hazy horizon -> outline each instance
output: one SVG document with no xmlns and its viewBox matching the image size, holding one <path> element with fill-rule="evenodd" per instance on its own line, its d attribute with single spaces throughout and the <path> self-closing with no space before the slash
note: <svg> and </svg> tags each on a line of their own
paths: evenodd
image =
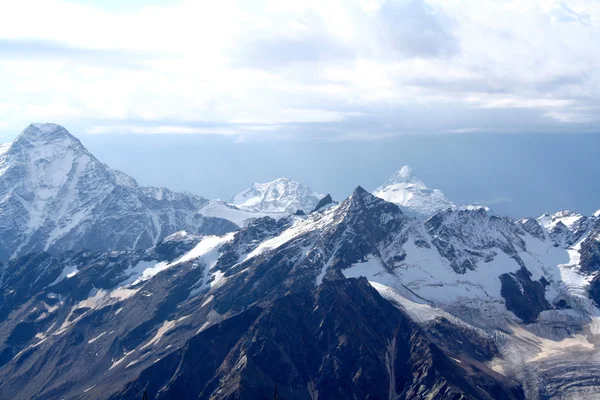
<svg viewBox="0 0 600 400">
<path fill-rule="evenodd" d="M 600 147 L 600 136 L 588 134 L 517 134 L 513 135 L 497 134 L 410 135 L 365 142 L 304 139 L 265 141 L 241 141 L 226 137 L 199 135 L 82 135 L 66 126 L 99 160 L 130 175 L 143 185 L 162 186 L 178 191 L 187 191 L 213 199 L 218 198 L 226 201 L 255 182 L 267 182 L 284 176 L 303 183 L 320 193 L 330 193 L 337 200 L 345 199 L 359 185 L 372 192 L 394 172 L 407 164 L 413 166 L 416 175 L 430 187 L 442 190 L 450 200 L 458 204 L 478 203 L 489 206 L 495 213 L 516 217 L 536 217 L 545 212 L 551 213 L 564 209 L 570 209 L 589 215 L 600 208 L 600 182 L 596 176 L 597 170 L 589 167 Z M 3 143 L 8 135 L 2 135 Z"/>
</svg>

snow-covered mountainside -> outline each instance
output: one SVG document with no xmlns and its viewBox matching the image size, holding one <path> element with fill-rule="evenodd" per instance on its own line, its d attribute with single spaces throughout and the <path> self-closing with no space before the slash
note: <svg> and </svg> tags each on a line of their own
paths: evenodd
<svg viewBox="0 0 600 400">
<path fill-rule="evenodd" d="M 271 182 L 263 183 L 255 183 L 249 188 L 234 196 L 231 201 L 233 205 L 258 211 L 295 213 L 296 211 L 301 210 L 307 213 L 314 209 L 315 207 L 324 196 L 314 192 L 307 186 L 286 178 L 281 178 Z"/>
<path fill-rule="evenodd" d="M 71 249 L 116 250 L 150 247 L 164 237 L 176 231 L 185 230 L 196 233 L 224 233 L 237 227 L 226 220 L 204 217 L 196 211 L 208 202 L 201 197 L 173 192 L 163 188 L 141 187 L 132 178 L 101 163 L 74 137 L 62 127 L 54 124 L 31 124 L 13 142 L 3 147 L 0 161 L 0 259 L 6 259 L 29 252 L 45 250 L 55 252 Z"/>
<path fill-rule="evenodd" d="M 542 218 L 514 220 L 488 214 L 484 208 L 445 209 L 425 221 L 408 216 L 397 206 L 358 188 L 344 202 L 307 215 L 253 219 L 238 231 L 219 236 L 172 235 L 146 251 L 97 253 L 69 252 L 54 256 L 41 253 L 18 258 L 0 267 L 0 354 L 0 391 L 12 398 L 118 399 L 134 397 L 146 387 L 154 398 L 257 398 L 277 387 L 290 399 L 366 397 L 367 393 L 378 398 L 497 399 L 597 398 L 600 388 L 594 377 L 600 370 L 600 354 L 594 346 L 600 339 L 600 217 L 586 217 L 585 228 L 579 228 L 568 212 Z M 554 235 L 559 219 L 570 231 L 573 239 L 564 244 L 564 235 Z"/>
<path fill-rule="evenodd" d="M 423 217 L 428 217 L 439 211 L 454 207 L 454 204 L 446 198 L 440 190 L 428 188 L 425 183 L 416 177 L 412 168 L 408 165 L 403 167 L 389 178 L 384 184 L 375 190 L 374 195 L 387 201 L 397 204 L 410 214 L 414 214 Z"/>
</svg>

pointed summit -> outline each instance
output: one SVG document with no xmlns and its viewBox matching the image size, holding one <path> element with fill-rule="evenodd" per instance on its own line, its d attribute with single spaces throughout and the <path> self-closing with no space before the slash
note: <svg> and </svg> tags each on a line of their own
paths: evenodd
<svg viewBox="0 0 600 400">
<path fill-rule="evenodd" d="M 413 168 L 409 165 L 405 165 L 391 176 L 388 179 L 384 184 L 384 186 L 387 186 L 402 183 L 411 184 L 425 187 L 425 185 L 422 181 L 415 177 Z"/>
<path fill-rule="evenodd" d="M 416 215 L 422 217 L 429 217 L 437 212 L 454 206 L 454 204 L 446 198 L 444 194 L 438 189 L 429 189 L 424 182 L 417 178 L 412 167 L 405 165 L 388 179 L 382 186 L 375 190 L 374 195 L 384 200 L 397 204 L 410 214 Z"/>
<path fill-rule="evenodd" d="M 41 143 L 70 142 L 83 147 L 78 139 L 69 133 L 63 126 L 52 123 L 34 123 L 29 125 L 26 129 L 22 131 L 20 135 L 16 138 L 15 143 L 22 143 L 20 144 L 31 143 L 37 145 Z"/>
<path fill-rule="evenodd" d="M 359 185 L 360 186 L 357 186 L 353 192 L 352 196 L 363 196 L 370 193 L 366 191 L 366 190 Z"/>
<path fill-rule="evenodd" d="M 121 172 L 113 170 L 95 158 L 81 143 L 62 126 L 55 124 L 31 124 L 21 133 L 0 158 L 0 260 L 5 260 L 28 252 L 39 251 L 57 252 L 71 249 L 114 250 L 150 247 L 164 237 L 177 231 L 186 230 L 192 233 L 204 233 L 204 222 L 211 233 L 222 233 L 236 228 L 228 221 L 204 218 L 197 220 L 197 209 L 206 204 L 206 200 L 196 196 L 172 192 L 163 188 L 141 187 L 130 177 Z"/>
<path fill-rule="evenodd" d="M 360 186 L 358 186 L 353 192 L 351 196 L 346 199 L 340 206 L 339 211 L 341 213 L 347 212 L 354 213 L 374 212 L 382 215 L 388 213 L 403 215 L 402 211 L 397 205 L 383 200 L 377 197 Z"/>
<path fill-rule="evenodd" d="M 77 158 L 84 158 L 83 162 L 93 161 L 99 163 L 85 148 L 79 140 L 68 132 L 65 128 L 59 125 L 51 123 L 36 123 L 30 125 L 19 134 L 6 150 L 6 156 L 14 162 L 18 162 L 25 163 L 31 169 L 37 170 L 45 165 L 47 170 L 48 165 L 56 162 L 68 164 L 67 159 L 73 161 Z M 69 165 L 61 165 L 59 169 L 64 170 Z M 30 171 L 35 175 L 35 171 Z"/>
</svg>

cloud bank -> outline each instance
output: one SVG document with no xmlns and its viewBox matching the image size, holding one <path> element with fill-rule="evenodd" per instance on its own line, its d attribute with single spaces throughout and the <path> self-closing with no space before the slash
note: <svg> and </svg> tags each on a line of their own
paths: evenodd
<svg viewBox="0 0 600 400">
<path fill-rule="evenodd" d="M 497 132 L 595 132 L 600 121 L 600 2 L 593 0 L 361 0 L 301 1 L 268 0 L 180 1 L 119 12 L 102 2 L 86 6 L 59 0 L 23 0 L 3 4 L 0 22 L 0 129 L 18 131 L 31 121 L 53 121 L 80 127 L 90 133 L 211 134 L 258 138 L 305 137 L 338 140 L 376 140 L 401 134 Z"/>
</svg>

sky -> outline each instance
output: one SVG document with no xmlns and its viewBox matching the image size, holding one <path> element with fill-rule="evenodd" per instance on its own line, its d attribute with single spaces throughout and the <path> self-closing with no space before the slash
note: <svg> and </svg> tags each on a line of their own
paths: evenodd
<svg viewBox="0 0 600 400">
<path fill-rule="evenodd" d="M 600 208 L 600 186 L 584 179 L 599 170 L 594 159 L 599 149 L 600 121 L 600 2 L 596 0 L 224 0 L 220 1 L 120 0 L 0 0 L 0 141 L 10 141 L 31 122 L 56 122 L 66 127 L 103 160 L 144 182 L 225 198 L 253 182 L 289 175 L 321 190 L 344 197 L 356 183 L 375 186 L 403 164 L 412 164 L 428 185 L 441 188 L 456 201 L 488 201 L 510 214 L 533 212 L 533 202 L 539 209 L 573 207 L 586 212 Z M 531 193 L 520 182 L 525 176 L 537 180 Z M 556 181 L 556 175 L 569 179 L 568 183 Z M 585 188 L 565 192 L 572 185 Z"/>
</svg>

